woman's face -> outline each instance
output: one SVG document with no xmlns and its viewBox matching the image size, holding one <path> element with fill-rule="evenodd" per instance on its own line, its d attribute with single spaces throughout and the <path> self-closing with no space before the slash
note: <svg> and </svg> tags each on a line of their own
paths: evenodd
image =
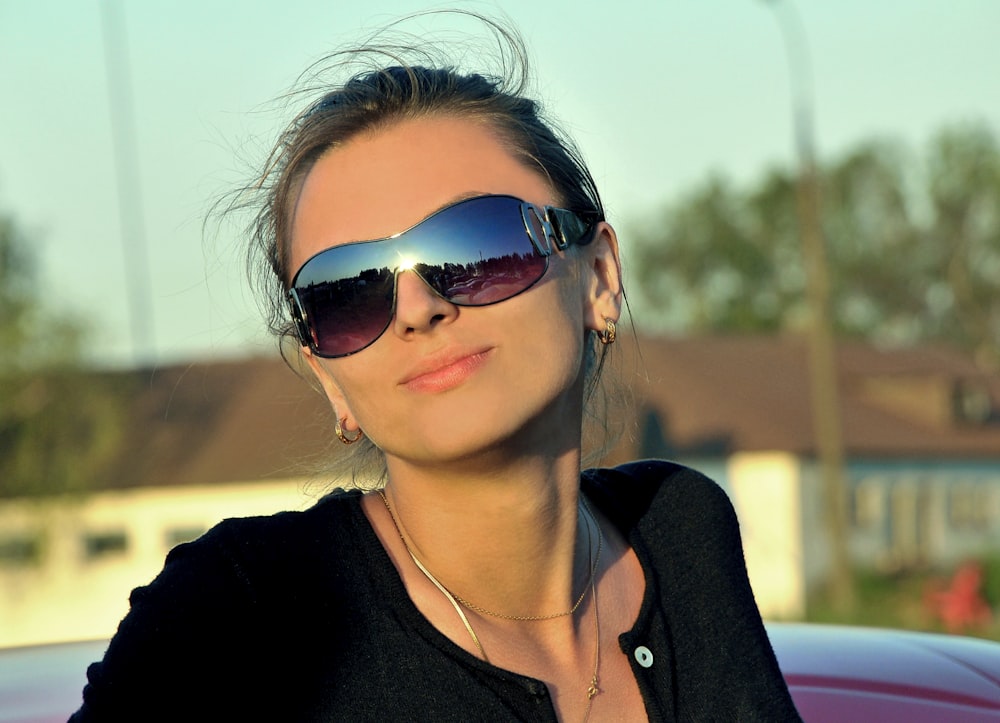
<svg viewBox="0 0 1000 723">
<path fill-rule="evenodd" d="M 482 452 L 547 449 L 551 446 L 571 448 L 579 446 L 584 330 L 604 328 L 603 317 L 617 318 L 620 298 L 616 241 L 610 228 L 602 224 L 594 243 L 552 255 L 546 275 L 528 291 L 500 303 L 482 307 L 458 307 L 434 294 L 414 272 L 398 272 L 396 314 L 383 334 L 372 345 L 351 356 L 332 359 L 308 358 L 338 414 L 350 429 L 360 427 L 386 454 L 391 469 L 395 462 L 426 464 L 465 459 Z M 293 270 L 320 250 L 350 242 L 388 237 L 412 226 L 439 209 L 465 197 L 492 194 L 512 195 L 540 206 L 559 204 L 547 180 L 512 156 L 487 123 L 443 115 L 406 120 L 357 137 L 321 156 L 305 179 L 294 213 L 290 253 Z"/>
</svg>

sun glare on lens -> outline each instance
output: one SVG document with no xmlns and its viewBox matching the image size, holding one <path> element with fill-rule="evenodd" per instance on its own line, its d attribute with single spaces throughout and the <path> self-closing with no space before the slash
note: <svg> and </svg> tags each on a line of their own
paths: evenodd
<svg viewBox="0 0 1000 723">
<path fill-rule="evenodd" d="M 398 270 L 401 271 L 412 270 L 416 266 L 417 262 L 415 258 L 408 256 L 400 256 L 400 258 L 398 266 Z"/>
</svg>

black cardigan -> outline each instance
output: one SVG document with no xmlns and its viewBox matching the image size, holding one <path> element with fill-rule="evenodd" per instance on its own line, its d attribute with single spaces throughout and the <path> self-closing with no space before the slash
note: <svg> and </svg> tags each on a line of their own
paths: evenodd
<svg viewBox="0 0 1000 723">
<path fill-rule="evenodd" d="M 395 569 L 362 511 L 358 491 L 337 491 L 306 511 L 224 521 L 199 539 L 170 551 L 164 570 L 151 584 L 133 590 L 130 608 L 102 661 L 89 667 L 83 706 L 70 721 L 404 721 L 556 721 L 556 715 L 544 683 L 495 667 L 465 652 L 433 627 L 413 605 Z M 729 500 L 717 485 L 692 470 L 666 462 L 640 462 L 613 469 L 585 471 L 582 478 L 583 491 L 628 538 L 645 572 L 646 591 L 636 625 L 620 636 L 620 647 L 631 663 L 651 721 L 798 720 L 752 596 L 745 569 L 737 521 Z M 652 654 L 652 665 L 648 656 L 634 654 L 641 645 Z"/>
</svg>

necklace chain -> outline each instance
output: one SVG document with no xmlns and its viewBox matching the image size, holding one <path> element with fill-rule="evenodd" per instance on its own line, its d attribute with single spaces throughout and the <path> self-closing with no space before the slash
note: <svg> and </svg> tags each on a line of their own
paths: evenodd
<svg viewBox="0 0 1000 723">
<path fill-rule="evenodd" d="M 593 704 L 593 700 L 601 691 L 599 684 L 599 679 L 601 640 L 599 609 L 595 576 L 593 572 L 597 570 L 597 563 L 595 559 L 590 580 L 593 601 L 595 628 L 595 652 L 594 671 L 590 684 L 587 689 L 587 705 L 583 719 L 584 723 L 589 722 Z M 597 528 L 598 542 L 597 560 L 599 558 L 603 542 L 603 536 L 600 524 L 581 495 L 580 499 L 588 517 L 588 543 L 591 536 L 591 524 Z M 588 549 L 592 549 L 592 545 L 588 544 Z"/>
<path fill-rule="evenodd" d="M 573 615 L 581 605 L 588 591 L 592 589 L 601 556 L 603 545 L 603 535 L 599 535 L 596 556 L 592 557 L 588 580 L 576 601 L 570 609 L 563 612 L 539 615 L 512 615 L 489 610 L 470 602 L 449 589 L 449 593 L 460 603 L 467 608 L 478 613 L 501 619 L 516 621 L 544 621 Z M 588 549 L 593 550 L 592 541 L 589 536 L 589 520 L 588 522 Z M 593 515 L 587 507 L 586 502 L 582 503 L 588 515 L 593 519 Z"/>
<path fill-rule="evenodd" d="M 512 616 L 490 612 L 466 601 L 451 592 L 430 573 L 414 554 L 406 539 L 401 526 L 383 490 L 379 489 L 378 493 L 384 503 L 394 527 L 411 559 L 417 567 L 425 576 L 449 601 L 456 611 L 484 661 L 490 663 L 489 659 L 481 643 L 470 622 L 462 609 L 463 605 L 475 611 L 499 618 L 517 621 L 534 621 L 552 619 L 573 614 L 581 604 L 589 587 L 592 593 L 595 625 L 595 658 L 593 675 L 586 691 L 587 697 L 587 705 L 584 716 L 584 723 L 590 719 L 594 698 L 602 692 L 599 686 L 600 651 L 600 624 L 596 582 L 596 574 L 603 545 L 603 534 L 599 523 L 582 496 L 580 499 L 587 516 L 588 542 L 588 551 L 593 550 L 591 526 L 597 527 L 598 543 L 597 553 L 591 560 L 591 570 L 588 583 L 581 595 L 570 610 L 562 613 L 539 616 Z"/>
</svg>

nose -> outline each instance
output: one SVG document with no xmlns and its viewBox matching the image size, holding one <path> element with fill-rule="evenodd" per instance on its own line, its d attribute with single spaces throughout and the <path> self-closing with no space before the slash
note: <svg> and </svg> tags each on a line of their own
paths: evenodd
<svg viewBox="0 0 1000 723">
<path fill-rule="evenodd" d="M 440 296 L 414 271 L 407 270 L 398 272 L 396 283 L 396 308 L 392 326 L 394 333 L 402 339 L 411 339 L 415 334 L 426 333 L 439 325 L 451 323 L 458 315 L 458 307 Z"/>
</svg>

